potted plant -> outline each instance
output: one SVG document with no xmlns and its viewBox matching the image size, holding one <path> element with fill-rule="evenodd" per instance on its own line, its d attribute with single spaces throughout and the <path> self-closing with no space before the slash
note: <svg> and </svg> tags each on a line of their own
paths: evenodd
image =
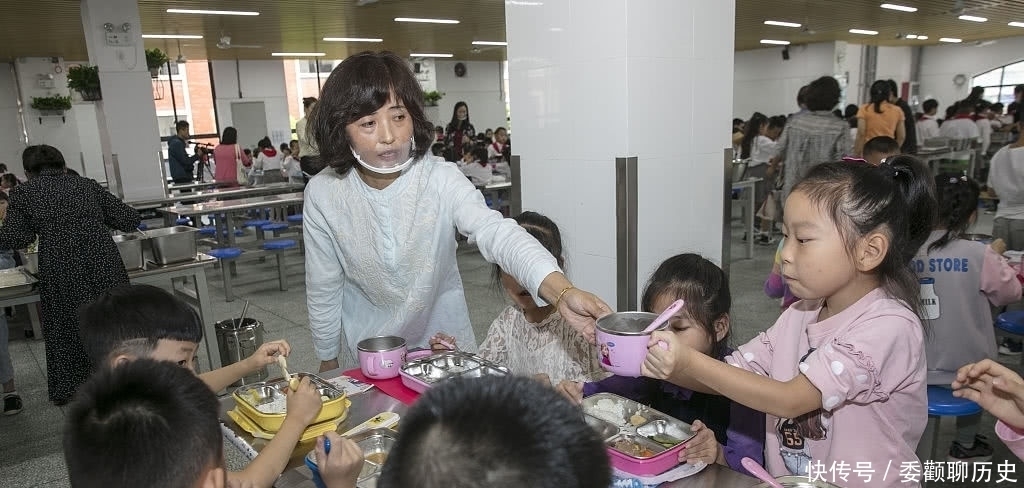
<svg viewBox="0 0 1024 488">
<path fill-rule="evenodd" d="M 437 106 L 439 101 L 444 95 L 444 93 L 436 91 L 431 91 L 423 93 L 425 106 Z"/>
<path fill-rule="evenodd" d="M 147 66 L 151 74 L 152 78 L 158 78 L 160 68 L 168 62 L 169 58 L 163 51 L 158 48 L 154 48 L 152 49 L 146 49 L 145 51 Z"/>
<path fill-rule="evenodd" d="M 33 97 L 30 107 L 39 111 L 41 115 L 63 115 L 63 113 L 71 108 L 71 96 L 66 96 L 54 95 L 56 96 L 38 97 Z"/>
<path fill-rule="evenodd" d="M 83 100 L 90 101 L 100 100 L 102 97 L 98 70 L 98 66 L 77 65 L 69 67 L 67 71 L 67 87 L 78 91 Z"/>
</svg>

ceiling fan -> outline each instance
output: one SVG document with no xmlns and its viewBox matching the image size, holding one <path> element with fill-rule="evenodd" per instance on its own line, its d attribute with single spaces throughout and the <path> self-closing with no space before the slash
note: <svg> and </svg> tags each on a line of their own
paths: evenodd
<svg viewBox="0 0 1024 488">
<path fill-rule="evenodd" d="M 261 48 L 264 46 L 258 45 L 254 45 L 232 44 L 231 37 L 227 35 L 222 35 L 218 41 L 216 46 L 221 49 L 246 48 Z"/>
</svg>

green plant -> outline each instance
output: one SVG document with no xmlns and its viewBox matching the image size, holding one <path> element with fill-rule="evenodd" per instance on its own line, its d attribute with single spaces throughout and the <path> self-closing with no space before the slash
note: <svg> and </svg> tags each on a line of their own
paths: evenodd
<svg viewBox="0 0 1024 488">
<path fill-rule="evenodd" d="M 152 49 L 146 49 L 145 51 L 147 67 L 151 70 L 158 69 L 165 65 L 169 61 L 169 56 L 157 47 Z"/>
<path fill-rule="evenodd" d="M 38 97 L 33 97 L 30 106 L 34 109 L 41 111 L 65 111 L 71 109 L 71 96 L 66 96 L 54 95 L 56 96 Z"/>
<path fill-rule="evenodd" d="M 98 66 L 93 66 L 80 65 L 69 67 L 67 71 L 67 87 L 79 92 L 84 100 L 97 100 L 101 98 L 99 74 Z"/>
<path fill-rule="evenodd" d="M 433 91 L 428 92 L 424 92 L 423 96 L 424 98 L 424 102 L 426 106 L 437 106 L 439 101 L 442 99 L 445 94 L 443 92 Z"/>
</svg>

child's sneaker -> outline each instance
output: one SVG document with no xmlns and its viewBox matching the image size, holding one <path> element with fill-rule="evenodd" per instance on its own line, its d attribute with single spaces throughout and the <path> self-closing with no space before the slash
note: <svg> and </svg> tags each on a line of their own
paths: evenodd
<svg viewBox="0 0 1024 488">
<path fill-rule="evenodd" d="M 993 453 L 993 449 L 986 441 L 986 436 L 976 435 L 972 447 L 968 448 L 963 447 L 963 445 L 956 441 L 950 446 L 948 461 L 982 462 L 990 460 Z"/>
<path fill-rule="evenodd" d="M 999 354 L 1011 356 L 1018 356 L 1022 354 L 1022 342 L 1020 341 L 1008 338 L 1004 338 L 998 348 Z"/>
<path fill-rule="evenodd" d="M 14 415 L 21 412 L 23 406 L 22 401 L 19 395 L 15 393 L 8 393 L 4 395 L 3 402 L 3 414 L 7 416 Z"/>
</svg>

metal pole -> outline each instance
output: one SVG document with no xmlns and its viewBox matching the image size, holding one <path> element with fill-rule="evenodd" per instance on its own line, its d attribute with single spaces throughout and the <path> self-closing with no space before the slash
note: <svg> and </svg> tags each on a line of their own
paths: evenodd
<svg viewBox="0 0 1024 488">
<path fill-rule="evenodd" d="M 723 206 L 723 217 L 721 267 L 728 277 L 731 264 L 731 231 L 732 209 L 732 180 L 734 152 L 733 148 L 725 148 L 723 157 L 724 161 Z M 753 239 L 753 236 L 748 236 L 748 239 Z M 747 197 L 753 198 L 752 194 Z"/>
<path fill-rule="evenodd" d="M 171 70 L 171 61 L 169 60 L 165 63 L 167 64 L 168 78 L 171 96 L 173 114 L 175 122 L 178 120 L 178 116 L 176 107 L 175 94 L 173 86 L 173 78 Z"/>
</svg>

